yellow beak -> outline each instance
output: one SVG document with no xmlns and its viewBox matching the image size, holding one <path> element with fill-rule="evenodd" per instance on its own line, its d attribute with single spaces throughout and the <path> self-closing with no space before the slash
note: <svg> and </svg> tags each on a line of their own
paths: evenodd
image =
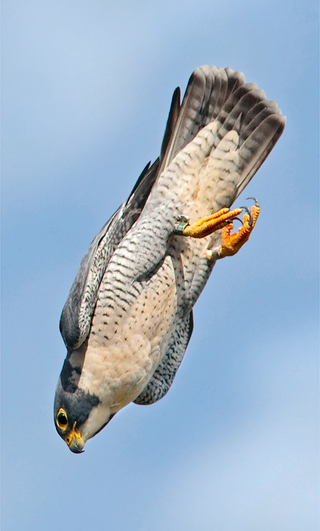
<svg viewBox="0 0 320 531">
<path fill-rule="evenodd" d="M 75 453 L 81 453 L 84 451 L 83 448 L 85 444 L 84 440 L 80 434 L 76 429 L 76 422 L 75 422 L 71 431 L 66 437 L 65 440 L 70 450 Z"/>
</svg>

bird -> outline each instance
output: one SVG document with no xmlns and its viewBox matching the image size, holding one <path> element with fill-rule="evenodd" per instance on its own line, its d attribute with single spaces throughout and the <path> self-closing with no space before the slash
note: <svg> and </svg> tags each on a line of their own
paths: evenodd
<svg viewBox="0 0 320 531">
<path fill-rule="evenodd" d="M 60 331 L 67 350 L 67 354 L 59 377 L 54 400 L 54 423 L 58 433 L 73 453 L 82 453 L 86 442 L 102 430 L 120 409 L 132 402 L 141 405 L 153 404 L 167 394 L 182 361 L 193 331 L 193 308 L 218 260 L 236 254 L 249 238 L 260 213 L 260 204 L 254 197 L 252 207 L 230 208 L 260 167 L 282 134 L 286 120 L 274 101 L 267 100 L 264 92 L 253 83 L 247 83 L 242 73 L 231 69 L 205 65 L 195 69 L 190 78 L 182 102 L 179 87 L 174 91 L 159 156 L 153 164 L 149 162 L 143 170 L 126 201 L 118 208 L 94 239 L 82 261 L 61 314 Z M 241 221 L 238 230 L 234 229 L 234 220 Z"/>
</svg>

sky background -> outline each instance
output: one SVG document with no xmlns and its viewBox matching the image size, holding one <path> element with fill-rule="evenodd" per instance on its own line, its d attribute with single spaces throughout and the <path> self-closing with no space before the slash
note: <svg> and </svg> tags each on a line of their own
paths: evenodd
<svg viewBox="0 0 320 531">
<path fill-rule="evenodd" d="M 318 494 L 318 85 L 318 1 L 311 1 L 189 0 L 136 1 L 68 0 L 2 0 L 2 498 L 2 531 L 77 529 L 128 531 L 270 531 L 317 531 Z M 243 71 L 248 81 L 255 81 L 288 117 L 284 134 L 237 204 L 254 195 L 260 200 L 262 212 L 250 242 L 234 257 L 218 263 L 195 309 L 195 330 L 185 358 L 168 395 L 154 406 L 129 405 L 96 437 L 87 443 L 84 455 L 73 455 L 55 432 L 52 415 L 55 387 L 66 352 L 58 328 L 60 314 L 82 257 L 97 232 L 130 191 L 144 165 L 158 155 L 173 89 L 179 84 L 183 91 L 194 67 L 208 63 Z"/>
</svg>

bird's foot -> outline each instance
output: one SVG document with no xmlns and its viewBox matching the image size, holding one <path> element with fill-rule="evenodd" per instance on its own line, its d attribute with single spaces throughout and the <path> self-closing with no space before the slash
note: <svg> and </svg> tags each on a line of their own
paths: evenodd
<svg viewBox="0 0 320 531">
<path fill-rule="evenodd" d="M 203 238 L 211 234 L 216 231 L 224 228 L 230 224 L 230 221 L 238 217 L 242 213 L 242 208 L 238 208 L 231 211 L 227 208 L 224 208 L 209 216 L 202 218 L 190 225 L 188 218 L 181 216 L 179 225 L 175 231 L 175 233 L 180 235 L 187 236 L 195 238 Z"/>
<path fill-rule="evenodd" d="M 255 225 L 260 212 L 260 206 L 258 201 L 254 198 L 249 198 L 255 200 L 255 205 L 251 207 L 251 211 L 246 207 L 242 207 L 247 213 L 243 216 L 243 221 L 239 218 L 242 224 L 239 230 L 235 233 L 231 233 L 233 227 L 233 223 L 230 223 L 222 229 L 222 242 L 220 247 L 218 250 L 218 258 L 222 258 L 226 256 L 231 256 L 237 253 L 243 245 L 247 242 L 252 231 Z"/>
</svg>

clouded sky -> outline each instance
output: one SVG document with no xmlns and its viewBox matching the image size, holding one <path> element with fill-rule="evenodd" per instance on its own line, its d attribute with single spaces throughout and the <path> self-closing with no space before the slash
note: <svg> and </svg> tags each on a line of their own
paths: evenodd
<svg viewBox="0 0 320 531">
<path fill-rule="evenodd" d="M 255 1 L 175 0 L 158 2 L 91 0 L 39 1 L 3 0 L 2 7 L 2 308 L 2 450 L 3 531 L 77 529 L 129 531 L 193 530 L 246 531 L 313 531 L 317 529 L 318 403 L 318 160 L 318 3 L 314 1 Z M 74 456 L 56 433 L 51 416 L 55 387 L 66 351 L 58 330 L 60 313 L 82 257 L 97 232 L 130 191 L 143 166 L 158 155 L 173 89 L 179 84 L 183 91 L 193 68 L 207 63 L 243 71 L 247 80 L 256 82 L 287 116 L 287 126 L 280 141 L 240 199 L 256 195 L 263 210 L 250 241 L 237 256 L 218 263 L 195 309 L 195 330 L 185 358 L 170 392 L 162 401 L 150 407 L 128 406 L 96 437 L 86 445 L 86 453 Z"/>
</svg>

